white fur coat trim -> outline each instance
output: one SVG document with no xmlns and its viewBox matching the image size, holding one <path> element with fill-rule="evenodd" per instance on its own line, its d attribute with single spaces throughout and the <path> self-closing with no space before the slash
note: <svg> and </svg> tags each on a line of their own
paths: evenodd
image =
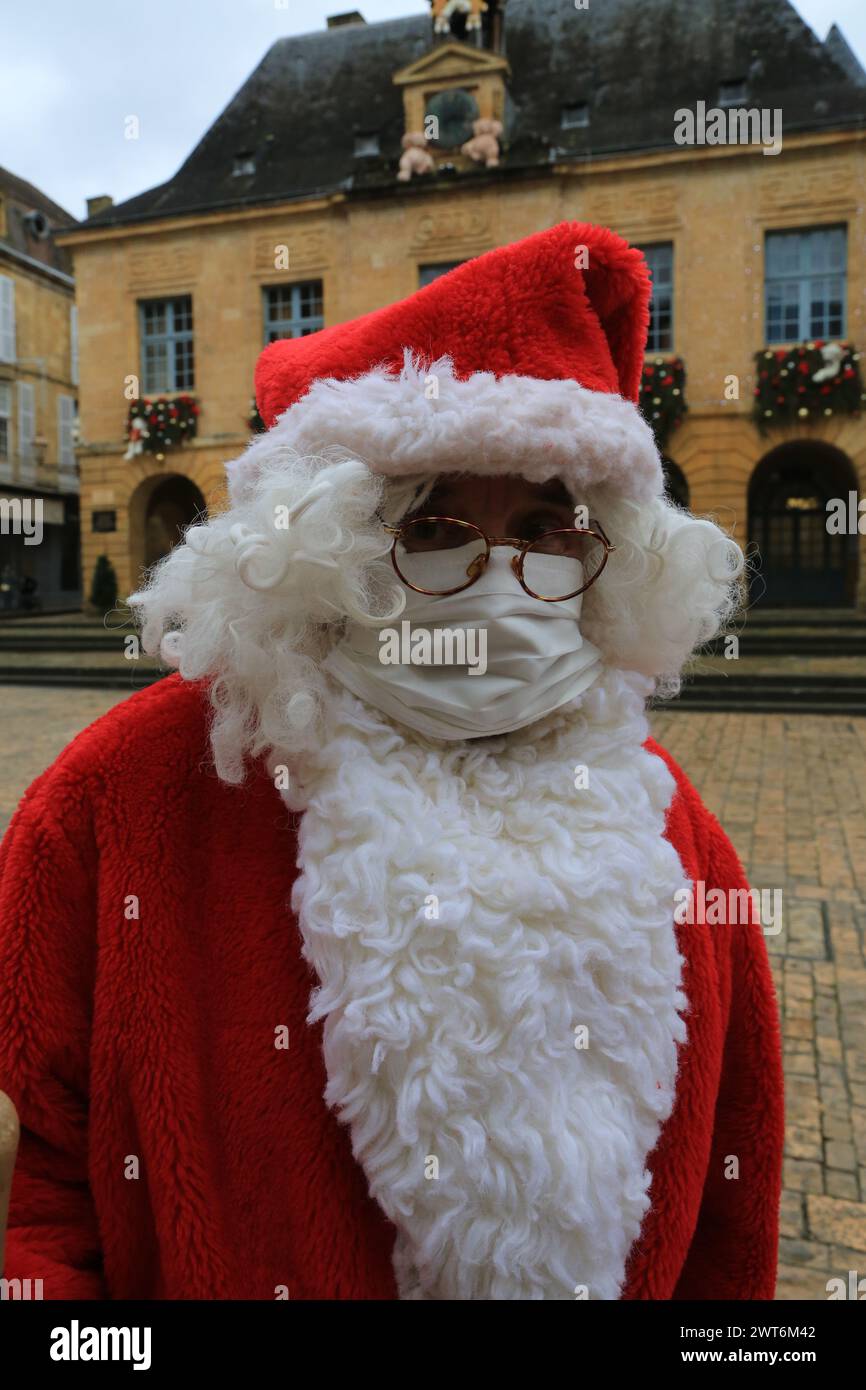
<svg viewBox="0 0 866 1390">
<path fill-rule="evenodd" d="M 576 702 L 524 730 L 489 740 L 446 746 L 405 730 L 342 689 L 335 696 L 327 745 L 307 786 L 293 899 L 307 959 L 319 977 L 308 1020 L 325 1019 L 326 1101 L 349 1126 L 353 1150 L 375 1198 L 399 1231 L 393 1258 L 401 1298 L 572 1300 L 584 1286 L 592 1299 L 618 1299 L 628 1255 L 649 1205 L 646 1161 L 673 1106 L 679 1047 L 687 1037 L 673 917 L 677 890 L 688 886 L 679 858 L 662 831 L 675 783 L 663 762 L 640 747 L 647 731 L 643 708 L 648 682 L 610 670 Z M 587 767 L 589 787 L 575 789 L 576 765 Z"/>
<path fill-rule="evenodd" d="M 395 477 L 463 470 L 478 474 L 505 474 L 516 470 L 530 481 L 542 482 L 559 475 L 579 502 L 582 489 L 609 483 L 623 494 L 643 502 L 664 492 L 661 462 L 652 431 L 634 404 L 616 394 L 586 389 L 571 379 L 547 380 L 479 371 L 463 381 L 455 376 L 450 359 L 444 358 L 426 367 L 415 362 L 407 349 L 401 373 L 391 373 L 381 367 L 353 380 L 321 379 L 239 458 L 227 465 L 229 493 L 233 502 L 241 499 L 260 467 L 288 446 L 307 456 L 337 445 L 367 464 L 373 471 Z"/>
</svg>

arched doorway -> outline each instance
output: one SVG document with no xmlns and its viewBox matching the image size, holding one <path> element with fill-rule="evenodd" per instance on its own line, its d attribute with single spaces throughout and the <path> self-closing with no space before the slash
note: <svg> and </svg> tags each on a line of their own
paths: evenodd
<svg viewBox="0 0 866 1390">
<path fill-rule="evenodd" d="M 137 583 L 143 570 L 153 565 L 182 540 L 183 531 L 193 522 L 206 516 L 206 505 L 200 489 L 185 475 L 163 473 L 146 478 L 133 492 L 128 505 L 131 573 L 132 582 Z"/>
<path fill-rule="evenodd" d="M 172 475 L 162 479 L 154 489 L 148 501 L 145 517 L 145 565 L 149 567 L 165 556 L 182 539 L 183 531 L 197 519 L 206 514 L 204 498 L 194 483 L 184 475 Z"/>
<path fill-rule="evenodd" d="M 666 494 L 669 500 L 678 506 L 688 509 L 690 498 L 690 491 L 688 482 L 682 469 L 672 460 L 664 455 L 662 461 Z"/>
<path fill-rule="evenodd" d="M 858 486 L 855 472 L 847 455 L 833 446 L 810 440 L 799 440 L 777 446 L 758 463 L 750 480 L 748 503 L 748 528 L 750 541 L 757 550 L 758 572 L 752 580 L 752 601 L 777 606 L 849 606 L 857 600 L 857 536 L 829 534 L 827 527 L 827 500 L 845 497 Z"/>
</svg>

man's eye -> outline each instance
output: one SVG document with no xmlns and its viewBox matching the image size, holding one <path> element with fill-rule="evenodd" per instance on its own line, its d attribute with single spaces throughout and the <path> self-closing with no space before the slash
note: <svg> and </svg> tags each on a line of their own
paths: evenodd
<svg viewBox="0 0 866 1390">
<path fill-rule="evenodd" d="M 525 540 L 533 540 L 549 531 L 560 529 L 571 523 L 553 515 L 538 515 L 529 518 L 521 525 L 520 532 L 521 538 Z"/>
<path fill-rule="evenodd" d="M 416 551 L 432 549 L 443 549 L 464 540 L 464 533 L 457 530 L 458 542 L 454 539 L 455 529 L 450 523 L 436 520 L 418 520 L 408 527 L 404 533 L 403 546 L 406 551 Z"/>
</svg>

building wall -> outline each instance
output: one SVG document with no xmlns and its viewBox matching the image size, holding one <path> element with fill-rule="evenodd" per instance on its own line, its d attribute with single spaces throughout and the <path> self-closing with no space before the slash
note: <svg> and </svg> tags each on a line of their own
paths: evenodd
<svg viewBox="0 0 866 1390">
<path fill-rule="evenodd" d="M 42 499 L 44 511 L 44 538 L 40 545 L 24 545 L 21 535 L 0 534 L 0 569 L 14 570 L 18 579 L 30 577 L 38 580 L 38 598 L 43 607 L 76 606 L 81 598 L 79 585 L 63 586 L 63 577 L 70 578 L 70 565 L 62 566 L 63 528 L 72 526 L 74 545 L 78 523 L 72 519 L 76 510 L 79 485 L 74 453 L 70 468 L 60 471 L 58 400 L 61 395 L 75 400 L 79 388 L 72 378 L 70 311 L 75 301 L 70 277 L 51 276 L 0 246 L 0 275 L 9 277 L 14 285 L 15 323 L 15 359 L 0 362 L 0 382 L 12 387 L 8 458 L 0 460 L 0 497 Z M 34 387 L 35 441 L 30 459 L 21 456 L 19 448 L 19 381 Z"/>
<path fill-rule="evenodd" d="M 752 422 L 753 354 L 764 346 L 763 247 L 765 231 L 846 222 L 848 229 L 847 340 L 866 345 L 866 222 L 859 194 L 866 172 L 866 135 L 854 132 L 790 138 L 780 157 L 765 157 L 759 148 L 719 147 L 553 168 L 543 176 L 425 190 L 419 180 L 384 197 L 348 200 L 343 197 L 72 235 L 81 319 L 82 516 L 84 572 L 89 577 L 98 553 L 110 555 L 125 593 L 137 583 L 142 545 L 140 534 L 143 499 L 159 478 L 178 471 L 198 485 L 209 508 L 223 504 L 222 465 L 245 447 L 254 362 L 263 344 L 261 286 L 314 278 L 323 280 L 325 324 L 339 323 L 414 292 L 420 264 L 463 260 L 571 217 L 609 225 L 635 243 L 674 242 L 674 351 L 686 361 L 689 414 L 667 448 L 690 486 L 692 510 L 713 515 L 745 542 L 748 482 L 756 465 L 774 445 L 797 437 L 832 443 L 845 452 L 856 469 L 860 493 L 866 497 L 866 421 L 846 416 L 760 434 Z M 176 293 L 193 295 L 199 438 L 158 462 L 149 454 L 125 461 L 126 377 L 139 371 L 137 300 Z M 91 512 L 115 508 L 119 530 L 106 536 L 91 532 Z M 861 538 L 859 603 L 866 608 L 866 541 Z M 725 377 L 739 377 L 740 400 L 724 400 Z M 274 256 L 280 246 L 288 247 L 289 269 L 275 269 Z"/>
</svg>

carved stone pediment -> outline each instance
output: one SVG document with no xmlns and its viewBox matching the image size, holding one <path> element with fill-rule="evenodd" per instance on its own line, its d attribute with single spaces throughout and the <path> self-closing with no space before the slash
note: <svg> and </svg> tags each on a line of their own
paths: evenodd
<svg viewBox="0 0 866 1390">
<path fill-rule="evenodd" d="M 430 142 L 429 150 L 436 164 L 450 163 L 461 169 L 472 167 L 472 160 L 460 152 L 461 145 L 473 135 L 472 118 L 498 121 L 505 125 L 506 80 L 510 75 L 510 67 L 505 56 L 454 41 L 448 41 L 436 45 L 412 63 L 398 70 L 391 79 L 403 92 L 405 133 L 424 132 Z M 466 129 L 455 139 L 431 137 L 426 120 L 430 107 L 448 103 L 450 93 L 467 108 Z"/>
<path fill-rule="evenodd" d="M 456 42 L 450 41 L 436 46 L 418 59 L 394 73 L 392 80 L 397 87 L 422 83 L 438 85 L 440 81 L 444 85 L 463 83 L 472 78 L 500 74 L 504 77 L 510 75 L 510 67 L 505 57 Z"/>
</svg>

